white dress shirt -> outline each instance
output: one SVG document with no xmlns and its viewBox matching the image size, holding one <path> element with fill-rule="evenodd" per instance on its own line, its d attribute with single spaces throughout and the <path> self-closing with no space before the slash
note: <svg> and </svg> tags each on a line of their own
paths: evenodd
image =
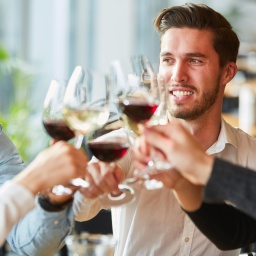
<svg viewBox="0 0 256 256">
<path fill-rule="evenodd" d="M 137 198 L 132 204 L 119 207 L 112 208 L 112 217 L 113 233 L 118 242 L 115 256 L 154 256 L 189 256 L 232 256 L 239 255 L 240 250 L 225 251 L 221 251 L 200 232 L 185 213 L 182 211 L 171 190 L 165 188 L 151 191 L 145 189 L 143 186 L 137 184 L 133 186 L 136 191 Z M 256 147 L 256 139 L 248 135 L 242 131 L 232 127 L 223 120 L 218 140 L 207 150 L 207 153 L 212 154 L 237 164 L 256 169 L 256 159 L 255 155 Z M 74 210 L 77 221 L 87 220 L 93 217 L 99 210 L 101 206 L 98 200 L 85 200 L 78 192 L 75 197 Z M 134 170 L 132 159 L 129 152 L 120 163 L 127 177 L 131 177 Z"/>
<path fill-rule="evenodd" d="M 6 237 L 10 231 L 13 225 L 22 217 L 35 206 L 34 195 L 29 191 L 25 187 L 11 181 L 6 181 L 0 188 L 0 243 L 0 247 L 4 242 Z"/>
</svg>

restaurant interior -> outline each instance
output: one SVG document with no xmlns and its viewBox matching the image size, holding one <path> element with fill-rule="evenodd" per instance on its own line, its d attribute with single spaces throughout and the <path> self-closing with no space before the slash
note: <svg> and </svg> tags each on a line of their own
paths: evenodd
<svg viewBox="0 0 256 256">
<path fill-rule="evenodd" d="M 79 65 L 105 73 L 109 71 L 110 61 L 119 60 L 125 72 L 129 73 L 130 69 L 129 60 L 132 55 L 142 54 L 148 56 L 152 62 L 155 69 L 157 69 L 159 56 L 159 36 L 153 28 L 153 19 L 158 12 L 168 6 L 181 4 L 189 1 L 171 0 L 75 0 L 18 0 L 0 1 L 0 14 L 1 18 L 0 29 L 0 123 L 5 126 L 5 130 L 17 147 L 25 162 L 29 163 L 40 151 L 48 146 L 50 139 L 44 130 L 41 120 L 43 100 L 52 79 L 68 80 L 75 66 Z M 205 3 L 221 13 L 230 21 L 238 35 L 241 43 L 237 64 L 239 70 L 236 76 L 226 87 L 223 105 L 223 116 L 225 120 L 234 126 L 242 129 L 251 135 L 256 137 L 256 30 L 255 26 L 256 0 L 230 0 L 220 1 L 206 0 L 196 1 L 190 0 L 194 3 Z M 76 232 L 102 233 L 107 234 L 112 233 L 111 214 L 109 210 L 103 210 L 95 218 L 90 221 L 75 224 Z M 6 243 L 0 255 L 17 256 Z M 57 254 L 61 256 L 68 255 L 66 246 Z M 256 247 L 252 245 L 243 251 L 256 251 Z"/>
</svg>

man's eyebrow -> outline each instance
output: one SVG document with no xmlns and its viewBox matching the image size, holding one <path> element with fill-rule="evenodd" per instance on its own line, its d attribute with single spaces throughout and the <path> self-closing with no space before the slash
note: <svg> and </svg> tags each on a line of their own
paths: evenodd
<svg viewBox="0 0 256 256">
<path fill-rule="evenodd" d="M 167 51 L 163 51 L 165 52 L 161 52 L 160 54 L 161 58 L 163 56 L 172 56 L 173 54 Z"/>
<path fill-rule="evenodd" d="M 193 52 L 191 53 L 184 54 L 187 56 L 192 57 L 201 57 L 206 58 L 206 55 L 202 53 L 198 52 Z"/>
<path fill-rule="evenodd" d="M 206 55 L 202 53 L 198 52 L 193 52 L 189 53 L 190 52 L 186 53 L 183 55 L 190 57 L 199 57 L 206 58 Z M 160 57 L 169 56 L 173 56 L 173 54 L 167 51 L 162 52 L 160 53 Z"/>
</svg>

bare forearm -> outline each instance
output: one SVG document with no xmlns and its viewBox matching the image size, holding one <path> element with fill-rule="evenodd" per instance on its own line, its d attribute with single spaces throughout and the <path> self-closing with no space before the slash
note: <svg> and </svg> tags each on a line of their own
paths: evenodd
<svg viewBox="0 0 256 256">
<path fill-rule="evenodd" d="M 182 207 L 184 209 L 187 211 L 194 211 L 201 207 L 202 202 L 203 188 L 202 186 L 197 186 L 192 184 L 188 181 L 184 179 L 175 187 L 174 192 L 175 196 L 179 203 Z"/>
</svg>

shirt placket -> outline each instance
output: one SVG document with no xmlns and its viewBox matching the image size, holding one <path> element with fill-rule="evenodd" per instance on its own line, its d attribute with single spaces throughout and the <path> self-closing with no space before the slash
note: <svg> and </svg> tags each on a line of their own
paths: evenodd
<svg viewBox="0 0 256 256">
<path fill-rule="evenodd" d="M 187 215 L 185 216 L 183 232 L 182 237 L 180 251 L 179 255 L 182 256 L 188 256 L 190 255 L 192 243 L 194 231 L 195 230 L 195 226 L 192 222 Z"/>
</svg>

